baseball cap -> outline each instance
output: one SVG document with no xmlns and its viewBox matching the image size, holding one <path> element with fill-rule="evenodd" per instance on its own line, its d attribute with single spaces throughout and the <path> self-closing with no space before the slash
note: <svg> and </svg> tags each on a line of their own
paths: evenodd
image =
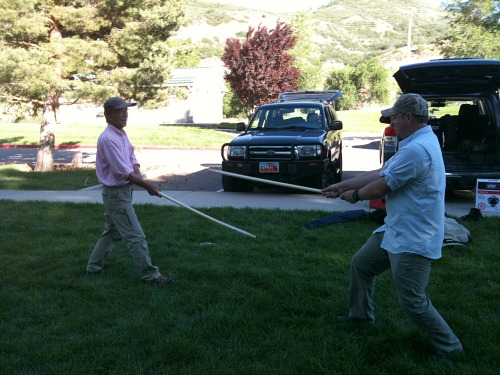
<svg viewBox="0 0 500 375">
<path fill-rule="evenodd" d="M 387 117 L 395 115 L 399 113 L 410 113 L 419 116 L 428 116 L 428 106 L 427 102 L 424 98 L 417 94 L 404 94 L 399 97 L 394 104 L 392 108 L 386 109 L 381 111 L 382 116 Z"/>
<path fill-rule="evenodd" d="M 105 110 L 122 109 L 127 107 L 136 106 L 137 103 L 130 103 L 119 97 L 111 97 L 105 101 L 104 105 L 103 105 Z"/>
</svg>

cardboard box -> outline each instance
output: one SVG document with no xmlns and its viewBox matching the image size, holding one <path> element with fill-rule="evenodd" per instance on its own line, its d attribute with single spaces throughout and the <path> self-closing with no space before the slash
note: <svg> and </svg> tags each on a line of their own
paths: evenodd
<svg viewBox="0 0 500 375">
<path fill-rule="evenodd" d="M 500 212 L 500 180 L 496 179 L 477 179 L 476 188 L 476 208 L 482 211 L 489 212 Z"/>
</svg>

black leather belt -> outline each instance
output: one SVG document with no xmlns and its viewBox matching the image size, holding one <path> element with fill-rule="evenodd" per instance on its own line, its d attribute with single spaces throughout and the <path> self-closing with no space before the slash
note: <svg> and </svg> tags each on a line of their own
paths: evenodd
<svg viewBox="0 0 500 375">
<path fill-rule="evenodd" d="M 103 186 L 109 189 L 114 189 L 128 187 L 132 184 L 128 183 L 127 184 L 118 186 L 112 186 L 104 185 L 103 183 Z"/>
</svg>

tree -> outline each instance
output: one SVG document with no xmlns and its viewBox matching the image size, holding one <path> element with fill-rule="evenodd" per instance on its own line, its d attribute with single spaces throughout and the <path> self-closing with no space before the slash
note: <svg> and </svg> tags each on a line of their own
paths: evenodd
<svg viewBox="0 0 500 375">
<path fill-rule="evenodd" d="M 498 0 L 454 0 L 444 8 L 449 12 L 450 26 L 448 34 L 442 39 L 437 42 L 442 52 L 445 57 L 479 57 L 496 59 L 500 58 L 500 5 Z"/>
<path fill-rule="evenodd" d="M 333 70 L 327 78 L 325 86 L 327 89 L 340 90 L 342 91 L 342 97 L 335 102 L 335 106 L 337 110 L 343 110 L 352 109 L 356 108 L 357 88 L 351 78 L 353 74 L 354 68 L 350 66 L 346 66 L 345 68 L 341 69 Z"/>
<path fill-rule="evenodd" d="M 246 113 L 241 103 L 235 95 L 231 87 L 229 87 L 223 98 L 223 113 L 226 118 L 240 118 L 245 117 Z"/>
<path fill-rule="evenodd" d="M 225 78 L 249 115 L 259 106 L 276 100 L 280 92 L 298 90 L 300 82 L 300 71 L 292 66 L 293 58 L 288 51 L 295 46 L 296 39 L 292 34 L 291 26 L 281 22 L 277 22 L 276 27 L 270 31 L 265 27 L 259 26 L 256 31 L 252 26 L 247 33 L 245 43 L 241 43 L 239 39 L 227 39 L 222 59 L 228 70 L 225 74 Z"/>
<path fill-rule="evenodd" d="M 168 91 L 162 86 L 169 77 L 171 69 L 174 65 L 176 52 L 166 41 L 179 26 L 183 16 L 182 6 L 185 0 L 171 0 L 167 2 L 160 0 L 126 0 L 119 2 L 112 0 L 80 0 L 69 2 L 61 0 L 0 0 L 0 21 L 3 26 L 0 30 L 0 96 L 3 106 L 12 109 L 29 109 L 35 114 L 42 112 L 39 148 L 35 170 L 40 171 L 52 170 L 54 165 L 55 127 L 59 105 L 89 102 L 98 103 L 110 96 L 116 95 L 149 106 L 165 104 L 168 100 Z"/>
<path fill-rule="evenodd" d="M 200 53 L 198 47 L 193 44 L 190 39 L 186 40 L 173 40 L 169 39 L 167 42 L 170 48 L 175 51 L 175 58 L 176 62 L 175 67 L 180 68 L 197 67 L 201 60 Z"/>
<path fill-rule="evenodd" d="M 348 66 L 342 69 L 333 71 L 327 79 L 326 86 L 330 89 L 340 89 L 344 95 L 335 103 L 338 110 L 355 109 L 359 108 L 366 104 L 375 103 L 386 103 L 389 97 L 389 91 L 387 87 L 388 74 L 387 70 L 383 67 L 377 59 L 373 58 L 364 60 L 355 66 Z"/>
<path fill-rule="evenodd" d="M 310 21 L 310 17 L 305 13 L 297 13 L 292 19 L 291 24 L 296 41 L 296 45 L 290 52 L 294 59 L 293 66 L 300 70 L 301 74 L 300 90 L 313 90 L 320 89 L 323 84 L 322 62 L 319 58 L 319 54 L 315 49 L 316 44 L 312 40 L 313 29 Z"/>
</svg>

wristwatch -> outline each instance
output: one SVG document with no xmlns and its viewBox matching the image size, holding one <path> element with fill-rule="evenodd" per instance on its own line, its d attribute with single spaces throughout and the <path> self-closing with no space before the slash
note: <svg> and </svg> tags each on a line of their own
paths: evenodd
<svg viewBox="0 0 500 375">
<path fill-rule="evenodd" d="M 358 189 L 356 189 L 355 191 L 354 189 L 352 196 L 355 202 L 361 201 L 360 197 L 359 199 Z"/>
</svg>

